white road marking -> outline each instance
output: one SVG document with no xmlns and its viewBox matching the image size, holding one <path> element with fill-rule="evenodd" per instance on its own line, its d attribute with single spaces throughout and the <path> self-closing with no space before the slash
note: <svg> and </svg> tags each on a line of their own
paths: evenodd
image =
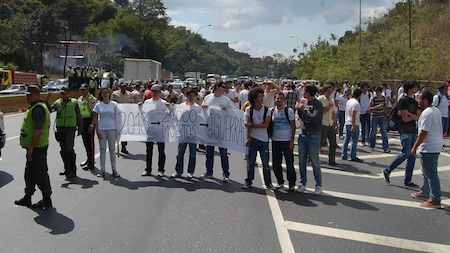
<svg viewBox="0 0 450 253">
<path fill-rule="evenodd" d="M 373 234 L 358 232 L 347 230 L 314 225 L 296 222 L 286 221 L 286 227 L 290 230 L 311 234 L 315 234 L 317 235 L 343 239 L 354 241 L 379 245 L 408 250 L 427 252 L 435 253 L 450 252 L 450 245 L 441 244 L 425 242 L 421 241 L 404 239 L 390 236 L 385 236 Z"/>
<path fill-rule="evenodd" d="M 16 136 L 14 136 L 6 139 L 6 141 L 8 141 L 16 139 L 20 137 L 20 135 Z"/>
<path fill-rule="evenodd" d="M 398 156 L 396 154 L 384 153 L 380 153 L 378 154 L 374 154 L 364 155 L 358 156 L 358 158 L 363 159 L 373 159 L 386 158 Z M 323 154 L 319 154 L 319 157 L 324 158 L 328 158 L 328 155 Z M 295 153 L 293 154 L 298 156 L 299 153 L 297 152 L 292 152 Z"/>
<path fill-rule="evenodd" d="M 286 227 L 284 218 L 281 209 L 275 196 L 274 192 L 266 189 L 265 191 L 269 205 L 273 218 L 279 241 L 281 248 L 281 253 L 295 253 L 295 251 L 288 231 Z M 258 171 L 262 181 L 264 182 L 262 170 L 261 166 L 258 166 Z M 258 155 L 258 163 L 261 164 L 260 158 Z"/>
</svg>

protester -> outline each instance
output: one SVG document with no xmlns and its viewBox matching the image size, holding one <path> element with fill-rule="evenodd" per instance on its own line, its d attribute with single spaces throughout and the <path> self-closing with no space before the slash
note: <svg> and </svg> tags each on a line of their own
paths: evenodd
<svg viewBox="0 0 450 253">
<path fill-rule="evenodd" d="M 338 102 L 338 111 L 339 131 L 339 137 L 341 140 L 344 139 L 344 133 L 345 119 L 345 115 L 346 105 L 350 97 L 350 88 L 346 88 L 345 87 L 344 92 L 341 96 L 338 97 L 339 104 Z"/>
<path fill-rule="evenodd" d="M 280 90 L 280 87 L 272 82 L 272 81 L 269 80 L 264 82 L 265 87 L 264 100 L 264 106 L 268 107 L 266 108 L 270 108 L 274 107 L 274 97 L 276 92 Z"/>
<path fill-rule="evenodd" d="M 348 147 L 351 139 L 352 143 L 352 147 L 350 155 L 351 161 L 360 162 L 365 162 L 357 157 L 357 144 L 359 135 L 360 117 L 361 108 L 360 105 L 359 100 L 361 96 L 362 92 L 360 89 L 355 89 L 352 95 L 353 97 L 346 103 L 345 118 L 345 122 L 346 134 L 341 157 L 344 161 L 348 159 L 347 155 Z"/>
<path fill-rule="evenodd" d="M 196 160 L 196 141 L 188 142 L 180 142 L 178 145 L 178 153 L 176 159 L 175 173 L 170 176 L 173 178 L 178 178 L 182 176 L 183 173 L 184 155 L 188 145 L 189 147 L 189 160 L 188 167 L 187 172 L 188 170 L 187 179 L 193 179 L 193 174 L 195 170 Z M 199 105 L 195 103 L 195 98 L 197 94 L 193 89 L 189 88 L 186 92 L 187 97 L 187 101 L 180 106 L 186 107 L 186 113 L 193 111 L 200 114 L 201 108 Z"/>
<path fill-rule="evenodd" d="M 95 148 L 94 135 L 89 132 L 89 126 L 92 121 L 92 112 L 98 100 L 91 94 L 90 94 L 86 84 L 81 84 L 80 91 L 81 95 L 78 99 L 78 104 L 83 123 L 82 139 L 86 151 L 86 155 L 87 159 L 80 164 L 81 167 L 86 170 L 93 170 L 95 161 L 94 152 Z"/>
<path fill-rule="evenodd" d="M 287 179 L 289 183 L 288 190 L 290 191 L 294 191 L 296 180 L 296 173 L 294 167 L 294 156 L 293 152 L 295 135 L 296 130 L 294 110 L 285 105 L 285 97 L 283 93 L 277 92 L 275 95 L 275 106 L 272 110 L 273 134 L 271 138 L 272 140 L 272 148 L 273 170 L 278 182 L 278 188 L 283 187 L 284 183 L 282 167 L 282 159 L 284 155 L 286 162 Z"/>
<path fill-rule="evenodd" d="M 390 114 L 393 108 L 394 100 L 393 96 L 392 95 L 392 89 L 386 84 L 388 83 L 383 83 L 383 91 L 382 95 L 386 98 L 387 102 L 387 115 L 391 115 Z"/>
<path fill-rule="evenodd" d="M 415 142 L 417 137 L 417 128 L 416 121 L 418 120 L 420 113 L 417 101 L 413 97 L 417 90 L 417 83 L 412 81 L 413 82 L 406 82 L 403 88 L 404 88 L 405 95 L 399 100 L 398 108 L 400 115 L 399 130 L 402 147 L 401 153 L 383 170 L 384 177 L 387 182 L 390 183 L 390 173 L 407 159 L 405 174 L 404 185 L 410 187 L 417 187 L 417 185 L 411 182 L 416 156 L 411 153 L 411 149 Z"/>
<path fill-rule="evenodd" d="M 443 135 L 446 136 L 449 128 L 449 111 L 448 104 L 449 102 L 447 93 L 448 89 L 447 83 L 444 82 L 439 86 L 438 91 L 436 95 L 434 95 L 432 103 L 433 106 L 438 108 L 441 114 L 442 120 L 443 131 Z"/>
<path fill-rule="evenodd" d="M 48 172 L 47 157 L 47 153 L 49 141 L 50 117 L 50 113 L 46 104 L 41 100 L 39 87 L 35 85 L 31 85 L 27 87 L 26 98 L 27 102 L 30 106 L 25 113 L 24 118 L 20 132 L 20 146 L 26 150 L 26 163 L 24 176 L 25 180 L 25 193 L 24 197 L 14 202 L 17 205 L 39 208 L 45 208 L 52 207 L 52 201 L 51 196 L 52 192 Z M 41 191 L 43 196 L 42 200 L 32 205 L 31 199 L 33 194 L 34 195 L 36 184 Z"/>
<path fill-rule="evenodd" d="M 51 107 L 51 111 L 56 111 L 57 113 L 55 122 L 56 128 L 55 136 L 60 145 L 61 150 L 60 153 L 64 166 L 64 170 L 58 174 L 65 175 L 68 179 L 76 177 L 76 155 L 74 147 L 75 134 L 78 128 L 78 135 L 81 135 L 83 131 L 83 121 L 78 104 L 77 99 L 71 98 L 69 92 L 69 88 L 63 87 L 60 91 L 61 98 L 57 99 Z"/>
<path fill-rule="evenodd" d="M 155 84 L 151 87 L 151 91 L 154 96 L 150 99 L 145 101 L 144 104 L 151 104 L 158 108 L 163 109 L 167 109 L 168 103 L 160 98 L 161 94 L 161 87 Z M 165 170 L 164 170 L 166 158 L 165 149 L 165 142 L 157 142 L 158 152 L 158 172 L 157 177 L 163 177 Z M 151 176 L 152 169 L 153 153 L 153 148 L 154 142 L 146 142 L 146 166 L 145 171 L 140 176 Z"/>
<path fill-rule="evenodd" d="M 299 93 L 295 91 L 295 85 L 290 83 L 285 84 L 285 86 L 286 89 L 284 93 L 285 97 L 285 101 L 287 106 L 288 107 L 295 111 L 296 104 L 299 100 L 300 99 L 298 94 Z"/>
<path fill-rule="evenodd" d="M 92 134 L 95 129 L 99 140 L 100 152 L 100 171 L 97 175 L 97 177 L 104 177 L 105 175 L 106 149 L 108 144 L 113 177 L 121 177 L 117 171 L 115 152 L 115 147 L 120 129 L 118 123 L 120 115 L 120 110 L 117 102 L 110 100 L 111 94 L 109 88 L 101 88 L 98 99 L 100 102 L 96 104 L 93 110 L 93 116 L 91 125 L 89 126 Z"/>
<path fill-rule="evenodd" d="M 119 104 L 126 103 L 133 103 L 133 101 L 131 93 L 127 90 L 128 86 L 126 83 L 122 82 L 121 82 L 119 87 L 120 89 L 113 92 L 111 98 L 114 101 Z M 121 142 L 121 152 L 124 154 L 128 155 L 129 153 L 126 147 L 127 146 L 127 142 Z"/>
<path fill-rule="evenodd" d="M 427 207 L 440 208 L 441 193 L 440 184 L 437 167 L 438 167 L 438 158 L 443 146 L 442 127 L 442 115 L 439 109 L 432 105 L 433 97 L 432 92 L 427 91 L 422 94 L 420 101 L 420 107 L 424 109 L 419 118 L 418 123 L 418 127 L 419 135 L 410 153 L 415 156 L 416 152 L 419 151 L 422 166 L 423 182 L 419 192 L 415 192 L 410 195 L 414 198 L 424 200 L 426 201 L 421 203 L 421 206 Z"/>
<path fill-rule="evenodd" d="M 173 104 L 177 103 L 178 98 L 178 94 L 173 90 L 173 86 L 174 85 L 170 84 L 168 85 L 167 86 L 167 90 L 165 96 L 165 100 L 170 103 Z"/>
<path fill-rule="evenodd" d="M 335 111 L 335 103 L 331 96 L 334 87 L 330 84 L 325 84 L 323 88 L 324 94 L 316 98 L 322 103 L 323 109 L 323 113 L 321 131 L 321 143 L 323 143 L 328 139 L 329 146 L 328 157 L 328 165 L 333 166 L 339 166 L 335 160 L 337 145 L 336 141 L 336 137 L 337 119 Z"/>
<path fill-rule="evenodd" d="M 232 108 L 237 109 L 239 108 L 239 103 L 240 103 L 239 99 L 239 95 L 237 91 L 236 90 L 232 88 L 232 82 L 230 81 L 226 81 L 225 84 L 225 93 L 224 95 L 230 99 L 234 104 L 235 106 Z"/>
<path fill-rule="evenodd" d="M 316 182 L 314 194 L 322 194 L 322 177 L 319 159 L 319 151 L 321 143 L 321 137 L 320 139 L 322 125 L 323 109 L 322 103 L 316 99 L 317 87 L 313 85 L 306 85 L 304 93 L 304 97 L 307 101 L 307 103 L 299 103 L 297 106 L 298 115 L 303 122 L 303 128 L 298 138 L 299 152 L 300 183 L 298 191 L 303 193 L 306 189 L 307 177 L 306 168 L 308 157 L 313 167 L 314 177 Z"/>
<path fill-rule="evenodd" d="M 271 179 L 271 174 L 269 164 L 269 138 L 267 130 L 269 126 L 271 118 L 271 110 L 263 105 L 264 95 L 264 90 L 260 88 L 254 88 L 250 90 L 249 99 L 251 106 L 246 109 L 245 113 L 247 132 L 247 136 L 246 145 L 249 151 L 247 167 L 247 177 L 242 187 L 244 189 L 249 189 L 252 185 L 254 178 L 257 152 L 259 152 L 262 161 L 264 182 L 267 189 L 274 189 Z"/>
<path fill-rule="evenodd" d="M 224 95 L 225 89 L 223 82 L 219 81 L 214 85 L 213 93 L 206 96 L 203 101 L 202 106 L 204 109 L 221 110 L 225 110 L 234 108 L 234 105 L 232 101 Z M 206 145 L 206 162 L 205 164 L 206 168 L 206 172 L 199 177 L 203 178 L 213 178 L 214 153 L 214 146 Z M 223 182 L 229 182 L 229 175 L 230 177 L 229 167 L 228 152 L 226 148 L 219 147 L 220 154 L 223 173 Z"/>
<path fill-rule="evenodd" d="M 135 85 L 134 89 L 131 93 L 131 97 L 132 103 L 140 103 L 144 101 L 143 93 L 142 92 L 141 87 L 141 83 L 139 82 L 138 81 Z"/>
<path fill-rule="evenodd" d="M 248 96 L 250 88 L 252 84 L 253 83 L 249 81 L 245 81 L 243 85 L 243 89 L 240 91 L 239 95 L 240 103 L 240 107 L 238 108 L 242 108 L 242 107 L 248 100 Z"/>
<path fill-rule="evenodd" d="M 366 146 L 366 139 L 369 140 L 370 126 L 369 102 L 372 96 L 373 96 L 369 90 L 368 92 L 368 85 L 365 81 L 360 84 L 360 88 L 362 92 L 361 96 L 359 100 L 361 111 L 360 117 L 361 125 L 361 144 L 362 146 Z"/>
<path fill-rule="evenodd" d="M 386 127 L 387 105 L 387 99 L 382 94 L 382 87 L 375 88 L 376 96 L 371 97 L 369 104 L 369 109 L 371 116 L 370 123 L 371 121 L 370 136 L 370 150 L 372 153 L 375 149 L 377 128 L 379 125 L 382 137 L 383 149 L 385 153 L 390 153 Z"/>
<path fill-rule="evenodd" d="M 146 88 L 144 92 L 144 101 L 152 98 L 153 96 L 151 90 L 151 88 L 152 84 L 150 83 L 146 83 L 145 88 Z"/>
</svg>

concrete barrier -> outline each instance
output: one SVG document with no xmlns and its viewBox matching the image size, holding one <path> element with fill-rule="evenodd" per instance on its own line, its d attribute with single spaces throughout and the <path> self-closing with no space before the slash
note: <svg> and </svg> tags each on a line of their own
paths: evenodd
<svg viewBox="0 0 450 253">
<path fill-rule="evenodd" d="M 15 95 L 1 95 L 0 98 L 0 110 L 5 113 L 15 112 L 20 111 L 29 107 L 29 105 L 26 100 L 26 95 L 22 94 L 19 94 Z M 55 92 L 53 93 L 41 93 L 41 97 L 45 102 L 48 98 L 48 102 L 51 104 L 59 98 L 60 98 L 59 92 Z M 77 98 L 81 95 L 79 91 L 71 91 L 70 93 L 72 98 Z"/>
</svg>

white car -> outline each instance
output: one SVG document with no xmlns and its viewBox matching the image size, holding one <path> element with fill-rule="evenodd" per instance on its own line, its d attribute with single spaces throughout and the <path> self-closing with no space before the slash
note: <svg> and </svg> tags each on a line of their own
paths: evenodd
<svg viewBox="0 0 450 253">
<path fill-rule="evenodd" d="M 25 93 L 27 88 L 26 85 L 22 84 L 14 84 L 9 86 L 4 90 L 0 91 L 0 94 L 3 95 L 19 94 L 23 94 Z"/>
</svg>

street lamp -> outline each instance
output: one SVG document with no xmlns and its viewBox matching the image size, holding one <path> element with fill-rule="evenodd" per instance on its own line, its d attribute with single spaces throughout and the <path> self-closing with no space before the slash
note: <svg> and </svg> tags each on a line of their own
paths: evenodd
<svg viewBox="0 0 450 253">
<path fill-rule="evenodd" d="M 304 42 L 301 38 L 297 36 L 292 36 L 291 34 L 290 38 L 292 39 L 296 39 L 302 43 L 303 53 L 305 53 L 305 48 L 307 47 L 307 43 Z M 299 47 L 298 45 L 297 47 Z"/>
<path fill-rule="evenodd" d="M 196 31 L 196 34 L 198 34 L 201 29 L 208 27 L 212 27 L 212 25 L 210 24 L 202 26 Z"/>
</svg>

